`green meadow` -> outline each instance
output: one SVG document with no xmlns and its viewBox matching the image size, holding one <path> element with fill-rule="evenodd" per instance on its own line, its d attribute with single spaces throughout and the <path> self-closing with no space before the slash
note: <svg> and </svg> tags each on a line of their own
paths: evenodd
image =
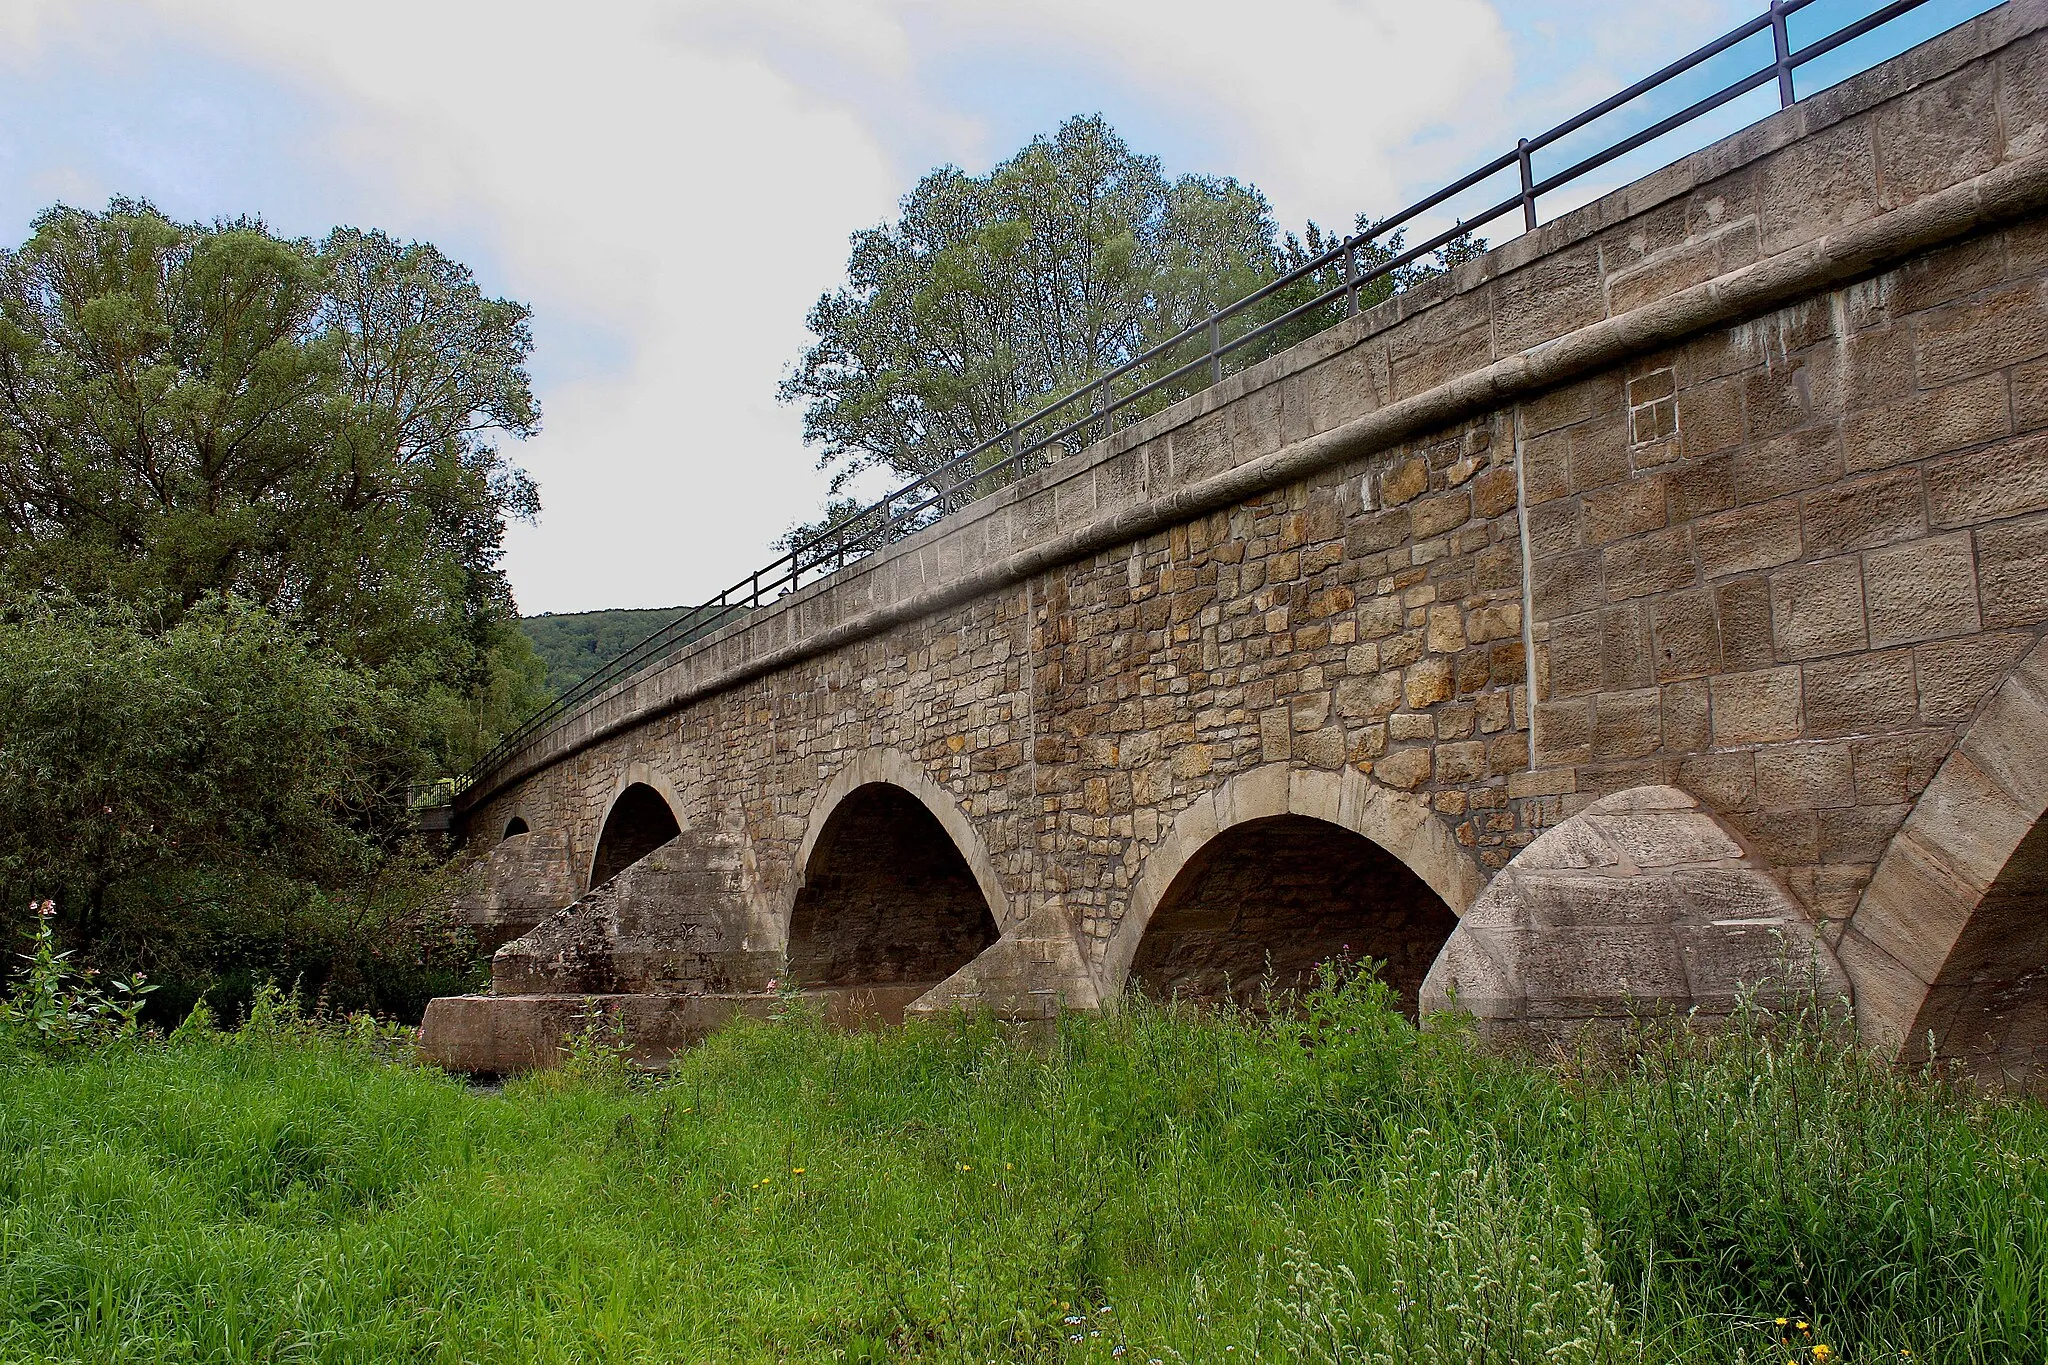
<svg viewBox="0 0 2048 1365">
<path fill-rule="evenodd" d="M 1823 1024 L 1753 1015 L 1722 1035 L 1651 1034 L 1603 1051 L 1522 1060 L 1482 1054 L 1458 1029 L 1416 1031 L 1368 979 L 1329 984 L 1281 1020 L 1131 1003 L 1112 1017 L 1072 1017 L 1034 1038 L 968 1018 L 873 1034 L 835 1034 L 802 1013 L 730 1027 L 659 1075 L 634 1074 L 599 1035 L 583 1038 L 564 1069 L 482 1089 L 410 1063 L 407 1034 L 366 1023 L 308 1021 L 267 993 L 245 1025 L 53 1050 L 0 1042 L 0 1360 L 120 1362 L 1136 1361 L 1525 1362 L 2040 1362 L 2048 1353 L 2048 1124 L 2034 1102 L 1991 1098 L 1876 1067 Z"/>
</svg>

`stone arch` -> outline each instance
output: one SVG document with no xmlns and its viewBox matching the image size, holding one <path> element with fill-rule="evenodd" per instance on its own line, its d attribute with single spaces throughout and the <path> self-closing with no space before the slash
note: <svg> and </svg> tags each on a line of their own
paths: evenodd
<svg viewBox="0 0 2048 1365">
<path fill-rule="evenodd" d="M 813 803 L 795 862 L 798 883 L 833 812 L 855 789 L 879 782 L 900 787 L 914 796 L 939 823 L 962 856 L 999 926 L 1009 925 L 1013 918 L 1004 888 L 979 833 L 950 790 L 934 780 L 920 764 L 892 747 L 863 750 L 834 774 Z"/>
<path fill-rule="evenodd" d="M 1830 1007 L 1847 994 L 1847 981 L 1814 925 L 1773 873 L 1707 805 L 1679 788 L 1647 784 L 1598 798 L 1527 845 L 1499 871 L 1463 917 L 1422 986 L 1423 1013 L 1454 1010 L 1473 1016 L 1482 1039 L 1519 1045 L 1569 1042 L 1587 1030 L 1624 1030 L 1640 1019 L 1726 1019 L 1745 997 L 1770 1008 L 1814 1001 Z"/>
<path fill-rule="evenodd" d="M 644 763 L 634 762 L 618 780 L 593 846 L 585 888 L 592 891 L 682 832 L 681 804 L 669 780 Z"/>
<path fill-rule="evenodd" d="M 1180 812 L 1141 868 L 1128 907 L 1103 950 L 1101 978 L 1112 994 L 1130 978 L 1153 918 L 1186 884 L 1186 876 L 1201 873 L 1205 853 L 1233 830 L 1308 833 L 1312 826 L 1350 832 L 1382 851 L 1446 906 L 1453 917 L 1463 914 L 1484 885 L 1476 863 L 1421 798 L 1382 787 L 1352 769 L 1330 772 L 1296 769 L 1276 762 L 1240 773 Z"/>
<path fill-rule="evenodd" d="M 1010 916 L 1007 899 L 979 835 L 950 793 L 911 760 L 891 749 L 865 751 L 835 774 L 815 802 L 796 858 L 797 881 L 784 922 L 790 973 L 805 986 L 932 985 L 953 973 L 994 941 Z"/>
<path fill-rule="evenodd" d="M 1934 1057 L 1965 1063 L 1982 1074 L 2039 1083 L 2048 1069 L 2048 874 L 2048 668 L 2048 642 L 2036 646 L 1985 704 L 1892 838 L 1838 944 L 1837 954 L 1852 983 L 1859 1035 L 1886 1058 L 1916 1063 Z"/>
<path fill-rule="evenodd" d="M 507 822 L 501 836 L 501 842 L 522 835 L 530 833 L 530 826 L 523 816 L 515 814 Z"/>
</svg>

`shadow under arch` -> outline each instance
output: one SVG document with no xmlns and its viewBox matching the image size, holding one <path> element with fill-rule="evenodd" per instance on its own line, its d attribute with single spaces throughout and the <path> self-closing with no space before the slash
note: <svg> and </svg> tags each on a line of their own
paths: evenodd
<svg viewBox="0 0 2048 1365">
<path fill-rule="evenodd" d="M 1319 772 L 1271 764 L 1239 774 L 1180 813 L 1141 869 L 1128 911 L 1116 927 L 1104 953 L 1102 978 L 1114 988 L 1133 981 L 1151 993 L 1216 998 L 1227 989 L 1241 1000 L 1259 991 L 1270 961 L 1276 988 L 1293 987 L 1320 962 L 1344 954 L 1385 960 L 1390 980 L 1411 1018 L 1426 970 L 1484 883 L 1474 862 L 1421 799 L 1375 785 L 1354 771 Z"/>
<path fill-rule="evenodd" d="M 528 823 L 522 816 L 514 815 L 507 823 L 501 836 L 501 841 L 510 839 L 531 832 Z"/>
<path fill-rule="evenodd" d="M 787 919 L 786 948 L 791 976 L 804 987 L 935 985 L 996 941 L 1008 908 L 981 841 L 949 794 L 906 757 L 887 749 L 866 752 L 836 775 L 816 803 L 796 861 L 801 874 Z"/>
<path fill-rule="evenodd" d="M 682 828 L 667 797 L 647 781 L 629 781 L 615 797 L 604 819 L 593 855 L 588 889 L 593 891 L 680 834 Z"/>
<path fill-rule="evenodd" d="M 2048 641 L 2026 656 L 1981 709 L 1889 843 L 1837 946 L 1837 956 L 1852 985 L 1859 1037 L 1889 1060 L 1913 1063 L 1937 1059 L 1962 1063 L 1983 1076 L 2040 1086 L 2048 1076 L 2048 825 Z"/>
</svg>

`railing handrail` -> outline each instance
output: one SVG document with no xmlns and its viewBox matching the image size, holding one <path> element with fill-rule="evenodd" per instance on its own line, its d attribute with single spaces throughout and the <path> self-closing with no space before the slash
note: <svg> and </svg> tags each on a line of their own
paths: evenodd
<svg viewBox="0 0 2048 1365">
<path fill-rule="evenodd" d="M 1785 20 L 1814 0 L 1771 0 L 1766 10 L 1670 64 L 1369 226 L 1101 374 L 796 545 L 703 604 L 692 607 L 522 721 L 469 769 L 457 786 L 463 791 L 523 749 L 565 715 L 648 665 L 770 599 L 802 586 L 806 574 L 827 573 L 994 492 L 1060 455 L 1041 456 L 1099 427 L 1105 437 L 1136 404 L 1206 365 L 1212 384 L 1222 380 L 1224 360 L 1311 313 L 1344 298 L 1347 317 L 1357 315 L 1361 292 L 1429 255 L 1520 208 L 1525 231 L 1537 227 L 1537 199 L 1775 79 L 1783 108 L 1794 102 L 1792 75 L 1797 68 L 1918 8 L 1929 0 L 1896 0 L 1802 48 L 1791 48 Z M 1766 30 L 1773 35 L 1773 63 L 1540 180 L 1530 164 L 1534 154 Z M 1465 191 L 1511 168 L 1520 168 L 1518 192 L 1412 247 L 1404 245 L 1361 274 L 1358 254 Z M 1233 336 L 1223 337 L 1223 326 L 1264 301 L 1333 267 L 1341 265 L 1341 282 Z M 1115 385 L 1205 337 L 1207 349 L 1117 397 Z M 1084 415 L 1034 438 L 1036 428 L 1086 400 Z M 998 450 L 1006 453 L 990 465 L 979 462 Z"/>
</svg>

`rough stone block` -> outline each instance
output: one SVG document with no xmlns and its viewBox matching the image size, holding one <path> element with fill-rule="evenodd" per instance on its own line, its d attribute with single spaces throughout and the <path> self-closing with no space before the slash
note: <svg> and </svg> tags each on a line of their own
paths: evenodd
<svg viewBox="0 0 2048 1365">
<path fill-rule="evenodd" d="M 1806 494 L 1803 506 L 1803 544 L 1806 555 L 1820 558 L 1922 536 L 1927 526 L 1918 470 L 1909 468 L 1852 480 Z"/>
<path fill-rule="evenodd" d="M 1583 496 L 1583 544 L 1597 545 L 1664 528 L 1667 492 L 1665 479 L 1653 475 L 1590 491 Z"/>
<path fill-rule="evenodd" d="M 1867 609 L 1870 645 L 1875 649 L 1895 644 L 1976 632 L 1980 627 L 1978 594 L 1971 541 L 1967 535 L 1959 534 L 1886 547 L 1864 556 L 1864 595 Z"/>
<path fill-rule="evenodd" d="M 1536 760 L 1539 766 L 1560 766 L 1586 763 L 1591 758 L 1592 706 L 1590 697 L 1575 700 L 1539 702 L 1535 709 L 1534 723 Z"/>
<path fill-rule="evenodd" d="M 1760 810 L 1805 810 L 1854 804 L 1855 796 L 1850 750 L 1846 744 L 1795 743 L 1760 747 L 1755 753 L 1756 801 Z"/>
<path fill-rule="evenodd" d="M 2004 375 L 1995 372 L 1924 392 L 1898 395 L 1904 365 L 1893 365 L 1871 376 L 1872 382 L 1889 381 L 1873 398 L 1879 405 L 1850 412 L 1844 422 L 1843 443 L 1845 468 L 1852 472 L 1882 469 L 1997 439 L 2009 433 Z"/>
<path fill-rule="evenodd" d="M 1884 208 L 1894 208 L 1985 171 L 1997 163 L 2001 152 L 1996 105 L 1997 81 L 1989 64 L 1973 64 L 1954 74 L 1910 92 L 1878 109 L 1876 131 Z"/>
<path fill-rule="evenodd" d="M 1840 478 L 1843 466 L 1839 430 L 1830 425 L 1806 428 L 1744 446 L 1735 453 L 1735 481 L 1739 503 L 1754 503 L 1826 485 Z"/>
<path fill-rule="evenodd" d="M 1614 601 L 1694 586 L 1699 577 L 1692 553 L 1690 528 L 1681 526 L 1612 546 L 1604 553 L 1602 574 L 1607 596 Z"/>
<path fill-rule="evenodd" d="M 1921 386 L 1933 387 L 1972 375 L 2004 368 L 2048 353 L 2048 289 L 2048 285 L 2031 279 L 1983 298 L 1959 304 L 1922 319 L 1918 326 L 1918 372 Z"/>
<path fill-rule="evenodd" d="M 1938 526 L 1968 526 L 2009 516 L 2048 509 L 2048 435 L 1988 447 L 1934 463 L 1927 468 L 1928 502 L 1933 522 Z"/>
<path fill-rule="evenodd" d="M 1654 752 L 1661 746 L 1661 695 L 1655 687 L 1637 691 L 1601 693 L 1595 699 L 1592 757 L 1596 760 L 1642 757 Z"/>
<path fill-rule="evenodd" d="M 1716 614 L 1720 629 L 1722 646 L 1721 666 L 1731 670 L 1755 669 L 1775 662 L 1770 613 L 1770 594 L 1767 580 L 1757 577 L 1719 584 L 1715 589 Z"/>
<path fill-rule="evenodd" d="M 1820 738 L 1893 730 L 1914 725 L 1917 717 L 1917 694 L 1911 651 L 1896 649 L 1809 663 L 1804 666 L 1804 705 L 1808 734 Z"/>
<path fill-rule="evenodd" d="M 1606 598 L 1602 575 L 1602 559 L 1599 551 L 1587 551 L 1574 554 L 1560 555 L 1535 563 L 1532 578 L 1532 595 L 1534 611 L 1539 620 L 1547 620 L 1589 610 L 1600 605 Z"/>
<path fill-rule="evenodd" d="M 1374 761 L 1373 776 L 1387 785 L 1402 790 L 1412 790 L 1430 779 L 1433 762 L 1431 750 L 1425 746 L 1392 751 Z"/>
<path fill-rule="evenodd" d="M 1782 569 L 1771 577 L 1774 647 L 1779 658 L 1807 659 L 1864 647 L 1866 640 L 1865 617 L 1860 563 L 1853 555 L 1797 565 Z"/>
<path fill-rule="evenodd" d="M 1723 812 L 1747 809 L 1755 805 L 1754 754 L 1749 749 L 1729 752 L 1694 752 L 1681 759 L 1676 780 L 1680 787 L 1695 794 L 1712 809 Z"/>
<path fill-rule="evenodd" d="M 1797 498 L 1786 498 L 1703 518 L 1694 525 L 1694 543 L 1702 574 L 1711 579 L 1777 567 L 1802 557 L 1800 504 Z"/>
<path fill-rule="evenodd" d="M 1762 251 L 1768 256 L 1872 216 L 1879 208 L 1876 154 L 1868 118 L 1841 123 L 1787 146 L 1761 163 L 1758 169 Z"/>
<path fill-rule="evenodd" d="M 1455 605 L 1438 605 L 1428 608 L 1426 636 L 1426 646 L 1430 651 L 1438 653 L 1455 653 L 1466 647 L 1463 615 Z"/>
<path fill-rule="evenodd" d="M 1798 667 L 1783 667 L 1752 672 L 1723 674 L 1710 679 L 1714 743 L 1719 747 L 1799 738 L 1802 726 L 1802 682 Z"/>
<path fill-rule="evenodd" d="M 1675 593 L 1654 601 L 1651 613 L 1655 674 L 1660 682 L 1705 675 L 1720 668 L 1721 642 L 1712 593 L 1704 589 Z"/>
<path fill-rule="evenodd" d="M 1661 721 L 1664 747 L 1669 751 L 1683 753 L 1702 750 L 1710 746 L 1711 720 L 1710 689 L 1705 679 L 1692 679 L 1666 685 L 1661 690 Z"/>
<path fill-rule="evenodd" d="M 1438 655 L 1420 660 L 1408 668 L 1404 681 L 1404 697 L 1409 708 L 1419 710 L 1449 699 L 1453 693 L 1454 683 L 1453 662 Z"/>
<path fill-rule="evenodd" d="M 2000 634 L 1926 644 L 1914 650 L 1914 672 L 1918 682 L 1920 716 L 1929 725 L 1955 725 L 1969 720 L 1984 697 L 2000 684 L 2034 641 L 2030 635 Z"/>
<path fill-rule="evenodd" d="M 1602 636 L 1602 683 L 1609 691 L 1649 686 L 1654 680 L 1651 656 L 1645 632 L 1646 614 L 1642 605 L 1632 603 L 1610 608 L 1601 614 Z"/>
<path fill-rule="evenodd" d="M 1434 775 L 1437 782 L 1447 784 L 1471 782 L 1483 778 L 1487 772 L 1486 744 L 1482 741 L 1468 740 L 1436 746 L 1434 757 Z"/>
<path fill-rule="evenodd" d="M 1465 623 L 1465 636 L 1474 644 L 1519 637 L 1522 627 L 1522 611 L 1518 601 L 1476 608 L 1468 614 Z"/>
<path fill-rule="evenodd" d="M 1543 656 L 1546 661 L 1549 695 L 1559 698 L 1597 691 L 1604 682 L 1604 613 L 1589 612 L 1560 619 L 1550 625 L 1550 639 Z"/>
<path fill-rule="evenodd" d="M 1975 534 L 1981 618 L 1985 627 L 1993 629 L 2034 624 L 2048 618 L 2048 518 L 2038 518 L 1980 529 Z"/>
</svg>

